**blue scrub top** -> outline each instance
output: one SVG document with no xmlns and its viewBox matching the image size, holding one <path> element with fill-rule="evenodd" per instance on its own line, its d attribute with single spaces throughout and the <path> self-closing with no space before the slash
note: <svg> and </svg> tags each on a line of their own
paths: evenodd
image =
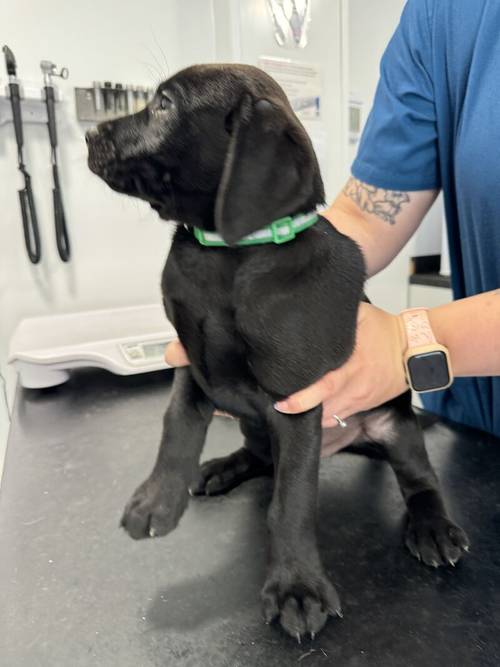
<svg viewBox="0 0 500 667">
<path fill-rule="evenodd" d="M 461 298 L 500 288 L 500 0 L 408 0 L 399 25 L 382 59 L 380 79 L 373 108 L 366 125 L 352 172 L 355 178 L 379 188 L 407 191 L 442 188 L 444 195 L 452 272 L 452 285 L 455 298 Z M 500 436 L 500 378 L 459 378 L 449 390 L 421 396 L 427 408 L 447 418 L 485 430 Z"/>
</svg>

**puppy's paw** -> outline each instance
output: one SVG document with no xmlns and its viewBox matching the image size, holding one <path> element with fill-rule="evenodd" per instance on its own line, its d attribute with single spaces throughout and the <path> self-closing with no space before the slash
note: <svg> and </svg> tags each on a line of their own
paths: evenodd
<svg viewBox="0 0 500 667">
<path fill-rule="evenodd" d="M 405 543 L 411 554 L 428 566 L 437 567 L 443 565 L 455 565 L 469 548 L 469 541 L 465 532 L 446 517 L 440 516 L 434 516 L 427 518 L 410 518 L 407 527 Z"/>
<path fill-rule="evenodd" d="M 126 507 L 121 520 L 121 525 L 133 539 L 162 536 L 166 535 L 176 527 L 187 506 L 189 496 L 187 484 L 179 477 L 159 476 L 152 476 L 137 488 Z"/>
<path fill-rule="evenodd" d="M 323 627 L 329 615 L 342 617 L 339 597 L 334 587 L 320 567 L 316 570 L 296 563 L 272 567 L 261 593 L 262 608 L 265 621 L 269 623 L 278 618 L 283 629 L 300 643 L 302 638 L 308 634 L 313 640 L 315 636 Z"/>
<path fill-rule="evenodd" d="M 254 456 L 250 451 L 244 447 L 226 457 L 209 460 L 201 465 L 197 482 L 190 487 L 190 495 L 205 495 L 210 496 L 224 493 L 255 477 L 272 475 L 273 465 L 267 465 Z"/>
</svg>

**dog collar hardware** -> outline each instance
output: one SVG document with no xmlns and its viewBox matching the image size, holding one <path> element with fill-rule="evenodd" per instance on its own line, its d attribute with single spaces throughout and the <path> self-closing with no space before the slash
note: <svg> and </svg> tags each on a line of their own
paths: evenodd
<svg viewBox="0 0 500 667">
<path fill-rule="evenodd" d="M 295 216 L 287 216 L 274 221 L 269 225 L 253 233 L 242 238 L 235 246 L 246 246 L 270 243 L 281 244 L 285 243 L 294 239 L 297 234 L 309 228 L 318 221 L 318 214 L 314 213 L 302 214 Z M 224 242 L 221 236 L 214 232 L 206 231 L 194 226 L 193 231 L 195 237 L 201 245 L 213 247 L 226 247 L 229 245 Z"/>
</svg>

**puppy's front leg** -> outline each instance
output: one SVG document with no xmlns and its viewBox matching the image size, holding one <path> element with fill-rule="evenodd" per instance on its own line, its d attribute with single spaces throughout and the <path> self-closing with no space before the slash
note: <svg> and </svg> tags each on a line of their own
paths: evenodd
<svg viewBox="0 0 500 667">
<path fill-rule="evenodd" d="M 270 563 L 267 578 L 261 594 L 264 616 L 267 622 L 279 617 L 282 627 L 299 641 L 306 632 L 313 637 L 324 625 L 329 614 L 341 615 L 339 598 L 322 565 L 317 546 L 316 523 L 318 477 L 321 441 L 321 407 L 303 414 L 291 416 L 280 414 L 273 410 L 268 416 L 273 446 L 273 456 L 275 460 L 275 482 L 273 496 L 268 515 L 271 544 Z"/>
<path fill-rule="evenodd" d="M 120 523 L 132 538 L 137 539 L 166 535 L 176 527 L 187 505 L 189 485 L 194 479 L 207 431 L 214 409 L 212 404 L 194 381 L 189 368 L 180 368 L 175 371 L 172 398 L 164 417 L 163 432 L 157 460 L 149 478 L 138 487 L 126 507 Z"/>
</svg>

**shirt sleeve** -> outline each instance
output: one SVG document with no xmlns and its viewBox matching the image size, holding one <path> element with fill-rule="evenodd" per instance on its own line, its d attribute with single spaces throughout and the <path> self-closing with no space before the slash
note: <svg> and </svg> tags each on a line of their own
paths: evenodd
<svg viewBox="0 0 500 667">
<path fill-rule="evenodd" d="M 400 23 L 383 56 L 381 63 L 381 74 L 373 106 L 362 136 L 357 156 L 352 166 L 352 173 L 354 177 L 373 186 L 393 190 L 410 191 L 440 188 L 437 128 L 432 72 L 432 42 L 427 9 L 427 0 L 408 0 L 402 15 Z"/>
</svg>

